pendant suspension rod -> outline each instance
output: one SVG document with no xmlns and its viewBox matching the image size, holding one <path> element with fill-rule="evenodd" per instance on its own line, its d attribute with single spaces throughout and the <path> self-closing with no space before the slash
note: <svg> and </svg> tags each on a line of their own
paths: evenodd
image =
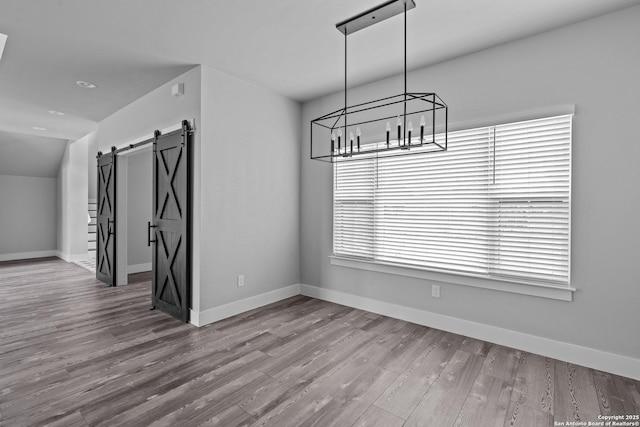
<svg viewBox="0 0 640 427">
<path fill-rule="evenodd" d="M 407 132 L 407 121 L 406 117 L 407 111 L 407 58 L 407 5 L 406 0 L 404 2 L 404 119 L 403 136 L 404 144 L 407 144 L 406 138 Z"/>
<path fill-rule="evenodd" d="M 404 7 L 404 86 L 405 98 L 406 100 L 407 86 L 407 5 L 405 0 Z"/>
<path fill-rule="evenodd" d="M 345 50 L 344 48 L 345 56 L 344 60 L 345 64 L 345 80 L 344 87 L 345 85 L 344 92 L 344 124 L 345 130 L 344 134 L 345 140 L 344 138 L 345 144 L 345 154 L 346 152 L 346 144 L 348 135 L 347 134 L 347 78 L 347 32 L 345 28 Z"/>
</svg>

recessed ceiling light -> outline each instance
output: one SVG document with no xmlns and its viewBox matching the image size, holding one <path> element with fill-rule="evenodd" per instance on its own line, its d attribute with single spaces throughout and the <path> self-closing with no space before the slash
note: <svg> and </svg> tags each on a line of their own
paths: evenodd
<svg viewBox="0 0 640 427">
<path fill-rule="evenodd" d="M 75 82 L 77 85 L 83 88 L 92 89 L 96 88 L 97 86 L 96 84 L 86 81 L 81 81 L 83 80 Z"/>
<path fill-rule="evenodd" d="M 45 131 L 46 129 L 46 128 L 35 126 L 33 126 L 32 129 L 40 131 Z"/>
<path fill-rule="evenodd" d="M 64 113 L 59 111 L 53 110 L 49 110 L 49 113 L 53 115 L 62 116 L 66 113 Z"/>
</svg>

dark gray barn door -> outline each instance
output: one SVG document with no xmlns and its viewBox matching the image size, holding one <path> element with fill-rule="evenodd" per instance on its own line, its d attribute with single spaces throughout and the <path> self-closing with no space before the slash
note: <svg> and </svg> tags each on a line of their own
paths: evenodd
<svg viewBox="0 0 640 427">
<path fill-rule="evenodd" d="M 190 296 L 189 225 L 189 138 L 188 123 L 184 122 L 181 130 L 163 135 L 156 131 L 153 149 L 153 224 L 155 228 L 155 241 L 152 258 L 153 270 L 152 293 L 152 305 L 161 310 L 184 322 L 188 322 Z"/>
<path fill-rule="evenodd" d="M 116 156 L 115 151 L 106 154 L 98 153 L 98 178 L 97 201 L 97 226 L 96 230 L 97 234 L 96 259 L 96 278 L 111 286 L 115 286 L 116 274 L 116 229 L 115 217 L 116 199 Z"/>
</svg>

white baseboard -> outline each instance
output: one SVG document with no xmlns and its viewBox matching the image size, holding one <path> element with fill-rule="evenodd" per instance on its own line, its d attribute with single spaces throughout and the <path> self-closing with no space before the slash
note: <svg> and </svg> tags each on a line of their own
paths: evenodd
<svg viewBox="0 0 640 427">
<path fill-rule="evenodd" d="M 27 259 L 57 256 L 58 251 L 54 250 L 48 250 L 46 251 L 39 251 L 16 253 L 4 254 L 0 254 L 0 261 L 7 261 Z"/>
<path fill-rule="evenodd" d="M 132 265 L 128 265 L 127 270 L 127 274 L 132 274 L 142 272 L 151 271 L 152 269 L 152 263 L 150 262 L 148 263 L 138 264 Z"/>
<path fill-rule="evenodd" d="M 300 294 L 300 285 L 297 284 L 281 288 L 216 307 L 211 308 L 203 311 L 190 311 L 190 322 L 196 326 L 203 326 L 235 315 Z"/>
<path fill-rule="evenodd" d="M 587 367 L 635 379 L 640 381 L 640 359 L 615 354 L 506 329 L 416 309 L 333 290 L 302 284 L 300 288 L 300 293 L 307 296 L 399 319 L 501 345 L 506 346 Z"/>
<path fill-rule="evenodd" d="M 204 325 L 200 323 L 200 312 L 195 310 L 190 309 L 189 312 L 189 323 L 199 327 Z"/>
<path fill-rule="evenodd" d="M 55 256 L 62 259 L 67 262 L 75 262 L 82 261 L 86 260 L 90 258 L 90 254 L 89 253 L 81 254 L 70 254 L 64 253 L 61 251 L 55 251 Z"/>
</svg>

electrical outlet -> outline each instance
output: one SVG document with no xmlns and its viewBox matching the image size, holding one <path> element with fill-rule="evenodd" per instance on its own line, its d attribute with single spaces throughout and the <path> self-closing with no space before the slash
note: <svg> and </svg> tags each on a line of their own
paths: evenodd
<svg viewBox="0 0 640 427">
<path fill-rule="evenodd" d="M 435 298 L 440 298 L 440 286 L 438 285 L 432 285 L 432 297 Z"/>
<path fill-rule="evenodd" d="M 237 286 L 240 287 L 244 286 L 244 275 L 238 275 L 237 280 Z"/>
</svg>

